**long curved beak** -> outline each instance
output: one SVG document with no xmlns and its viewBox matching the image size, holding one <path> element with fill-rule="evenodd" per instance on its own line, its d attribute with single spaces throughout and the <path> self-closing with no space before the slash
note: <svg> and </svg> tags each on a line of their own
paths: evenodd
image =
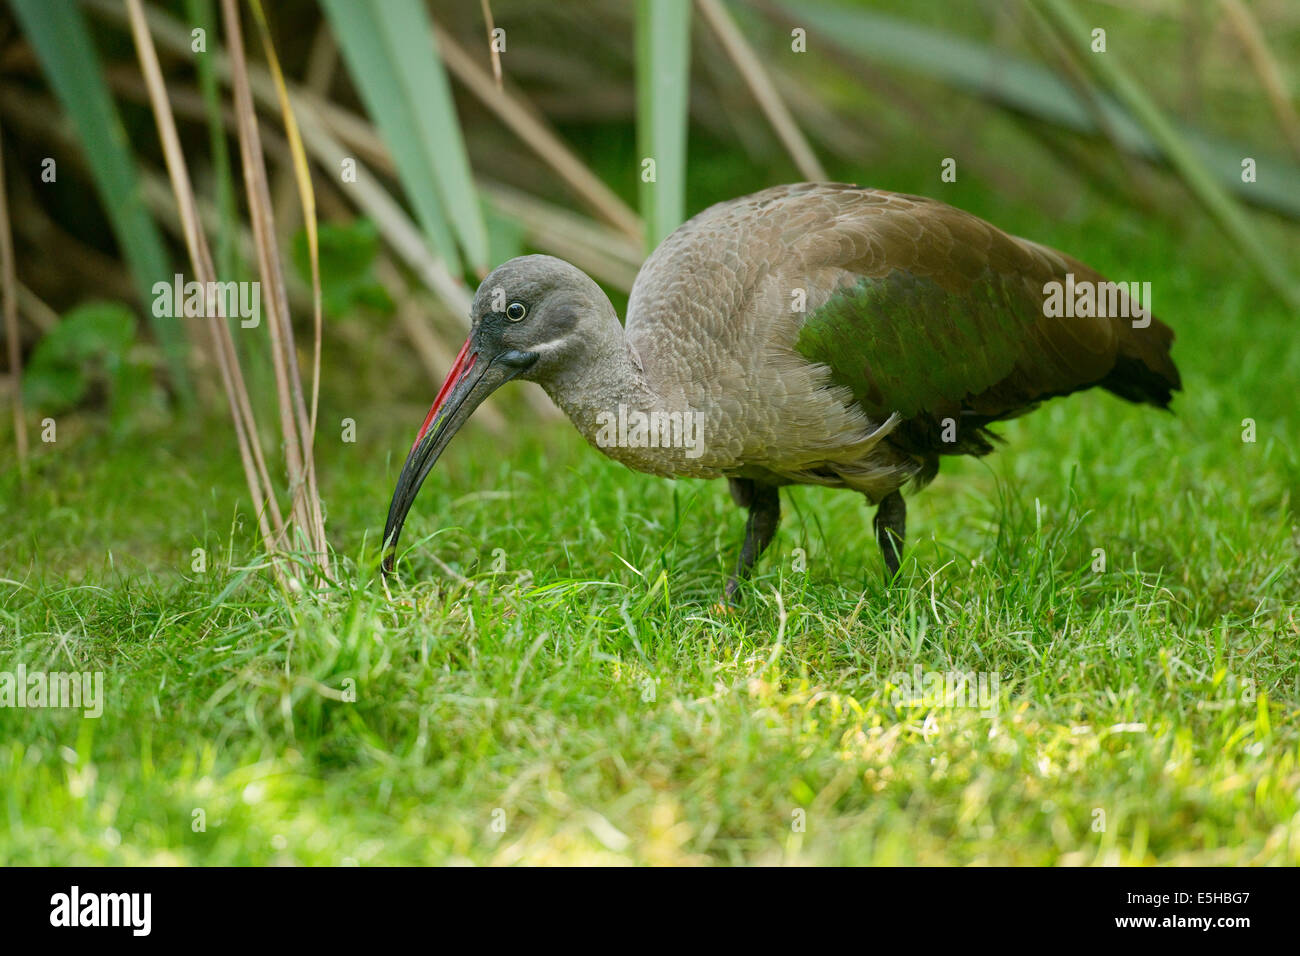
<svg viewBox="0 0 1300 956">
<path fill-rule="evenodd" d="M 383 535 L 384 551 L 383 569 L 385 574 L 393 571 L 397 544 L 404 522 L 421 486 L 447 445 L 477 407 L 495 390 L 530 367 L 538 358 L 537 353 L 513 351 L 499 353 L 487 359 L 474 348 L 474 335 L 470 336 L 460 351 L 427 416 L 406 459 L 393 494 Z"/>
</svg>

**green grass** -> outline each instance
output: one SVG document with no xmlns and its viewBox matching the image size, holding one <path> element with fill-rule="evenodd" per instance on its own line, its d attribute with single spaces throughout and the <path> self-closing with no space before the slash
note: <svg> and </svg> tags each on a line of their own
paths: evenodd
<svg viewBox="0 0 1300 956">
<path fill-rule="evenodd" d="M 402 386 L 403 406 L 385 403 L 383 361 L 359 355 L 351 380 L 327 383 L 322 423 L 357 417 L 359 443 L 342 444 L 324 423 L 318 448 L 331 537 L 342 557 L 343 587 L 321 604 L 280 594 L 249 564 L 253 534 L 227 424 L 219 418 L 122 440 L 91 413 L 61 421 L 58 444 L 40 447 L 25 495 L 8 469 L 0 479 L 0 669 L 103 670 L 109 703 L 98 721 L 68 711 L 0 709 L 0 857 L 10 863 L 675 862 L 1300 864 L 1300 615 L 1296 383 L 1300 362 L 1293 318 L 1199 226 L 1184 234 L 1105 207 L 1053 221 L 973 194 L 962 204 L 1126 278 L 1154 281 L 1157 313 L 1175 325 L 1186 388 L 1170 416 L 1089 392 L 1002 426 L 1008 445 L 986 460 L 949 463 L 932 487 L 911 499 L 905 581 L 886 589 L 866 507 L 852 494 L 799 488 L 785 496 L 785 521 L 740 614 L 720 616 L 711 607 L 735 557 L 744 521 L 720 483 L 666 482 L 626 471 L 590 450 L 566 425 L 523 425 L 506 440 L 470 428 L 426 485 L 407 530 L 403 580 L 389 603 L 374 572 L 374 541 L 407 443 L 434 385 Z M 998 674 L 997 712 L 896 703 L 889 678 L 914 668 Z M 191 572 L 192 548 L 208 549 L 208 571 Z M 1242 419 L 1256 420 L 1257 442 L 1242 442 Z M 1093 572 L 1094 548 L 1106 550 L 1107 571 Z"/>
</svg>

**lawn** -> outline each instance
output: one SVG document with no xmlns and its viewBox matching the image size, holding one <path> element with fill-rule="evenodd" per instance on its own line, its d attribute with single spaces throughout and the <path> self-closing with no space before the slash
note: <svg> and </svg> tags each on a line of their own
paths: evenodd
<svg viewBox="0 0 1300 956">
<path fill-rule="evenodd" d="M 374 374 L 327 378 L 317 453 L 340 586 L 320 600 L 280 591 L 257 562 L 252 523 L 227 421 L 199 418 L 120 435 L 92 410 L 60 420 L 57 443 L 39 446 L 25 490 L 6 458 L 0 490 L 0 670 L 104 672 L 104 713 L 0 707 L 1 860 L 24 864 L 522 863 L 1300 864 L 1300 579 L 1296 573 L 1300 350 L 1293 317 L 1205 225 L 1152 223 L 1108 205 L 1078 205 L 1059 219 L 973 191 L 952 199 L 1012 230 L 1064 248 L 1119 278 L 1153 281 L 1156 313 L 1175 328 L 1185 387 L 1168 415 L 1094 392 L 1056 401 L 1000 428 L 1007 444 L 986 460 L 948 461 L 936 483 L 909 502 L 909 546 L 900 582 L 887 588 L 864 502 L 850 493 L 803 488 L 784 493 L 785 523 L 736 614 L 713 606 L 739 546 L 744 520 L 720 483 L 670 482 L 632 473 L 596 454 L 563 422 L 539 423 L 507 403 L 512 432 L 468 428 L 426 484 L 407 529 L 402 573 L 389 601 L 376 574 L 376 538 L 402 457 L 436 382 L 404 387 L 389 401 Z M 974 704 L 905 693 L 914 675 L 973 674 L 989 697 Z M 358 441 L 344 444 L 331 422 L 355 417 Z"/>
</svg>

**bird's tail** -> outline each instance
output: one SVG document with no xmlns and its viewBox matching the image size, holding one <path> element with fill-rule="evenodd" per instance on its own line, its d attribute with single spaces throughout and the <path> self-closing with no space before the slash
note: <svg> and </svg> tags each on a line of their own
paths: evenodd
<svg viewBox="0 0 1300 956">
<path fill-rule="evenodd" d="M 1180 375 L 1169 354 L 1169 345 L 1173 337 L 1170 329 L 1153 319 L 1151 328 L 1136 331 L 1155 332 L 1157 327 L 1167 333 L 1165 345 L 1157 347 L 1146 346 L 1140 350 L 1125 350 L 1123 346 L 1111 371 L 1099 384 L 1110 392 L 1132 402 L 1151 404 L 1161 408 L 1168 408 L 1174 390 L 1181 390 Z"/>
<path fill-rule="evenodd" d="M 1128 319 L 1121 320 L 1121 333 L 1116 361 L 1111 371 L 1099 384 L 1109 391 L 1129 401 L 1151 404 L 1161 408 L 1168 408 L 1174 391 L 1181 390 L 1181 377 L 1170 355 L 1174 334 L 1170 328 L 1153 316 L 1149 316 L 1149 325 L 1135 328 Z"/>
<path fill-rule="evenodd" d="M 1119 339 L 1115 363 L 1109 373 L 1096 384 L 1126 400 L 1168 408 L 1174 391 L 1182 390 L 1181 378 L 1170 354 L 1175 336 L 1173 330 L 1151 314 L 1149 296 L 1145 316 L 1137 318 L 1119 317 L 1115 318 Z M 1105 278 L 1090 267 L 1070 257 L 1061 254 L 1078 277 L 1097 283 L 1107 282 Z"/>
</svg>

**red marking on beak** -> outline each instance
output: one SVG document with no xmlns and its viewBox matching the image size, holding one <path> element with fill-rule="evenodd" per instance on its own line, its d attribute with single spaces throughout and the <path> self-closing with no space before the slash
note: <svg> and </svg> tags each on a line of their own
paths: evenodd
<svg viewBox="0 0 1300 956">
<path fill-rule="evenodd" d="M 413 451 L 425 437 L 436 418 L 448 394 L 453 388 L 472 368 L 477 358 L 477 354 L 467 356 L 471 341 L 467 339 L 457 356 L 426 417 L 412 446 Z"/>
</svg>

